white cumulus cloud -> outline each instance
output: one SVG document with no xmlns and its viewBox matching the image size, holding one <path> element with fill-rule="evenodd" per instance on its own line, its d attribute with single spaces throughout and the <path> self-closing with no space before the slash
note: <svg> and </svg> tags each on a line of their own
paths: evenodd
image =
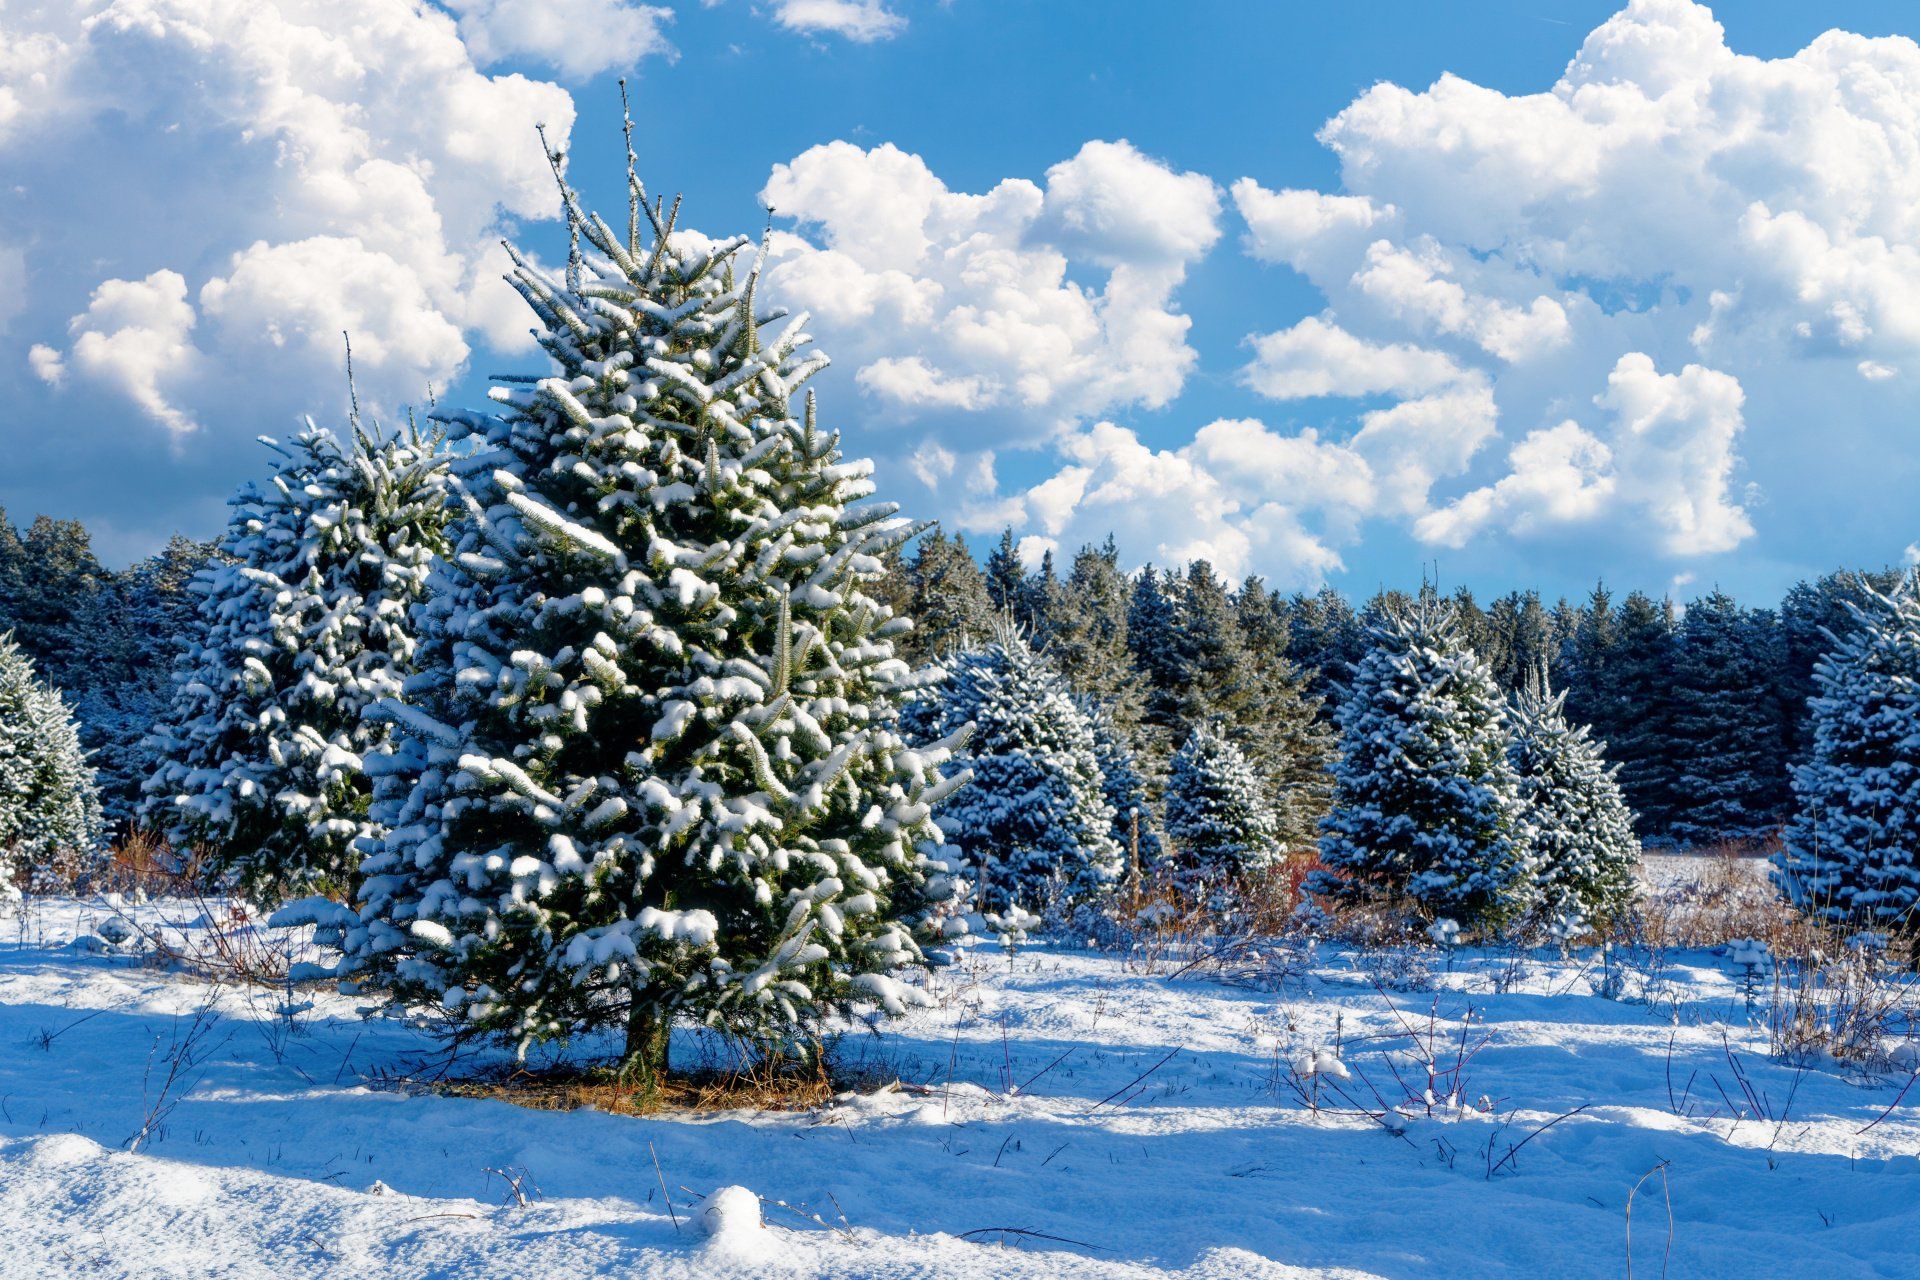
<svg viewBox="0 0 1920 1280">
<path fill-rule="evenodd" d="M 1874 453 L 1864 445 L 1898 407 L 1920 348 L 1920 88 L 1920 45 L 1828 31 L 1794 56 L 1767 60 L 1735 52 L 1709 10 L 1688 0 L 1634 0 L 1586 38 L 1558 80 L 1538 93 L 1505 94 L 1448 74 L 1423 91 L 1383 82 L 1362 94 L 1320 132 L 1341 165 L 1337 191 L 1273 190 L 1245 178 L 1230 187 L 1252 257 L 1300 272 L 1326 297 L 1323 314 L 1252 338 L 1246 384 L 1272 399 L 1389 397 L 1390 406 L 1353 405 L 1354 432 L 1342 446 L 1367 460 L 1376 493 L 1352 510 L 1403 519 L 1417 538 L 1450 548 L 1592 528 L 1606 545 L 1688 563 L 1728 552 L 1765 533 L 1756 501 L 1780 521 L 1830 495 L 1808 477 Z M 1808 400 L 1836 407 L 1814 427 L 1804 416 Z M 1857 484 L 1884 483 L 1874 469 L 1860 469 Z M 1327 423 L 1315 443 L 1340 438 Z"/>
<path fill-rule="evenodd" d="M 671 8 L 628 0 L 438 0 L 458 18 L 458 30 L 475 61 L 485 67 L 516 58 L 541 63 L 572 79 L 585 79 L 610 70 L 630 67 L 651 55 L 671 55 L 673 47 L 665 32 L 674 15 Z"/>
<path fill-rule="evenodd" d="M 762 197 L 806 235 L 777 235 L 770 284 L 785 299 L 810 311 L 825 348 L 858 370 L 858 383 L 870 397 L 904 412 L 936 408 L 997 411 L 998 425 L 970 424 L 975 444 L 1031 435 L 1034 429 L 1128 405 L 1162 406 L 1179 393 L 1198 356 L 1186 343 L 1190 320 L 1175 308 L 1174 296 L 1190 265 L 1208 252 L 1219 236 L 1220 198 L 1210 179 L 1176 172 L 1125 143 L 1092 142 L 1047 172 L 1044 184 L 1010 177 L 981 195 L 952 191 L 920 158 L 888 144 L 869 149 L 834 141 L 775 168 Z"/>
<path fill-rule="evenodd" d="M 773 0 L 772 13 L 778 25 L 803 33 L 824 33 L 838 35 L 859 43 L 868 43 L 892 38 L 906 28 L 906 20 L 879 0 Z"/>
<path fill-rule="evenodd" d="M 128 485 L 169 466 L 205 495 L 204 475 L 238 476 L 245 468 L 235 442 L 287 429 L 303 411 L 330 418 L 345 401 L 343 330 L 351 333 L 362 401 L 387 413 L 460 375 L 474 340 L 525 346 L 523 307 L 499 280 L 503 223 L 554 215 L 558 199 L 533 126 L 543 121 L 555 145 L 566 145 L 575 113 L 564 89 L 517 74 L 487 75 L 476 64 L 509 55 L 546 56 L 515 34 L 539 25 L 519 0 L 474 0 L 453 14 L 405 0 L 91 0 L 0 9 L 0 76 L 10 107 L 0 129 L 0 163 L 26 198 L 0 208 L 0 256 L 30 245 L 22 292 L 29 309 L 12 324 L 48 413 L 115 436 L 112 447 L 54 449 L 43 434 L 18 425 L 47 494 L 112 480 L 121 468 Z M 540 5 L 556 32 L 609 14 L 626 54 L 646 46 L 644 7 L 603 0 Z M 593 70 L 556 44 L 546 60 L 579 73 Z"/>
<path fill-rule="evenodd" d="M 108 280 L 95 289 L 86 312 L 73 319 L 72 367 L 80 374 L 117 389 L 168 430 L 182 435 L 198 429 L 188 412 L 173 403 L 167 383 L 191 375 L 197 354 L 189 339 L 196 322 L 195 310 L 187 300 L 187 281 L 178 273 L 164 268 L 139 281 Z M 59 383 L 64 364 L 57 352 L 39 345 L 34 362 L 44 378 Z"/>
</svg>

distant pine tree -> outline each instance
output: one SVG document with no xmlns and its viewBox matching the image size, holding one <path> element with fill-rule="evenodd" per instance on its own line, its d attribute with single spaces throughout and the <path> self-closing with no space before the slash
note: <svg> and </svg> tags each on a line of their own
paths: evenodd
<svg viewBox="0 0 1920 1280">
<path fill-rule="evenodd" d="M 1681 844 L 1703 845 L 1722 840 L 1753 841 L 1763 839 L 1778 827 L 1783 815 L 1786 782 L 1784 721 L 1772 691 L 1776 659 L 1772 613 L 1745 611 L 1727 594 L 1716 591 L 1688 606 L 1680 629 L 1672 692 L 1673 805 L 1666 832 Z"/>
<path fill-rule="evenodd" d="M 1512 691 L 1522 690 L 1534 675 L 1548 665 L 1553 655 L 1551 621 L 1537 591 L 1512 592 L 1494 602 L 1487 615 L 1490 644 L 1484 656 L 1497 683 L 1504 689 Z"/>
<path fill-rule="evenodd" d="M 1144 707 L 1144 697 L 1128 643 L 1128 610 L 1131 588 L 1118 566 L 1118 550 L 1110 538 L 1104 546 L 1081 548 L 1061 589 L 1059 603 L 1050 613 L 1043 633 L 1046 655 L 1075 691 L 1098 705 L 1130 750 L 1138 750 L 1136 739 Z"/>
<path fill-rule="evenodd" d="M 901 638 L 901 658 L 920 664 L 936 661 L 956 651 L 985 643 L 995 634 L 996 612 L 980 569 L 962 540 L 947 538 L 937 527 L 920 538 L 908 575 L 911 586 L 909 600 L 913 629 Z"/>
<path fill-rule="evenodd" d="M 1626 802 L 1639 816 L 1638 833 L 1649 842 L 1669 843 L 1679 798 L 1674 785 L 1680 750 L 1674 735 L 1675 686 L 1677 655 L 1674 612 L 1670 604 L 1656 602 L 1641 592 L 1629 593 L 1614 615 L 1614 642 L 1606 665 L 1580 683 L 1580 705 L 1608 746 Z"/>
<path fill-rule="evenodd" d="M 1610 718 L 1608 700 L 1603 696 L 1613 677 L 1613 664 L 1617 661 L 1620 639 L 1611 594 L 1603 583 L 1597 583 L 1579 610 L 1577 622 L 1560 647 L 1550 668 L 1556 683 L 1565 691 L 1567 712 L 1574 721 L 1589 724 L 1602 741 L 1610 741 L 1624 726 Z"/>
<path fill-rule="evenodd" d="M 142 788 L 154 764 L 145 738 L 163 716 L 173 694 L 173 664 L 199 629 L 192 581 L 199 570 L 222 557 L 215 542 L 197 542 L 175 534 L 161 552 L 114 575 L 109 589 L 89 596 L 76 619 L 76 633 L 85 637 L 86 675 L 71 697 L 98 778 L 103 808 L 110 834 L 122 832 L 138 812 Z"/>
<path fill-rule="evenodd" d="M 1015 620 L 1037 644 L 1050 649 L 1053 630 L 1067 607 L 1066 586 L 1057 573 L 1053 551 L 1049 549 L 1043 552 L 1039 568 L 1023 582 L 1014 614 Z"/>
<path fill-rule="evenodd" d="M 0 511 L 0 631 L 10 630 L 44 677 L 63 690 L 96 776 L 103 814 L 110 835 L 121 832 L 131 818 L 150 765 L 141 743 L 170 697 L 172 664 L 186 635 L 193 610 L 187 582 L 212 553 L 212 545 L 175 536 L 161 553 L 116 573 L 96 560 L 88 532 L 79 522 L 37 517 L 23 538 Z"/>
<path fill-rule="evenodd" d="M 1148 564 L 1135 575 L 1127 609 L 1127 642 L 1141 697 L 1140 725 L 1136 735 L 1136 749 L 1151 777 L 1163 779 L 1174 745 L 1184 737 L 1186 718 L 1181 664 L 1177 651 L 1176 599 L 1181 580 Z"/>
<path fill-rule="evenodd" d="M 1172 684 L 1163 703 L 1172 715 L 1168 726 L 1179 738 L 1183 729 L 1219 719 L 1235 729 L 1242 729 L 1258 717 L 1260 689 L 1232 595 L 1205 559 L 1192 562 L 1171 596 L 1173 605 L 1172 650 L 1165 664 Z"/>
<path fill-rule="evenodd" d="M 1383 603 L 1374 631 L 1374 647 L 1357 666 L 1339 714 L 1342 760 L 1335 770 L 1335 807 L 1323 825 L 1320 853 L 1324 867 L 1308 880 L 1310 891 L 1348 900 L 1406 901 L 1427 919 L 1450 918 L 1467 928 L 1496 929 L 1516 919 L 1532 905 L 1534 891 L 1503 699 L 1486 667 L 1459 638 L 1448 606 L 1429 599 L 1404 609 Z"/>
<path fill-rule="evenodd" d="M 1010 527 L 1004 530 L 984 566 L 984 576 L 988 594 L 995 610 L 1000 616 L 1010 619 L 1030 632 L 1030 620 L 1025 615 L 1026 571 Z"/>
<path fill-rule="evenodd" d="M 1633 833 L 1632 816 L 1621 795 L 1614 773 L 1604 762 L 1604 745 L 1592 739 L 1589 727 L 1569 725 L 1564 709 L 1564 695 L 1556 694 L 1537 678 L 1511 701 L 1512 761 L 1518 780 L 1521 819 L 1533 867 L 1539 914 L 1550 921 L 1576 918 L 1597 926 L 1616 917 L 1632 899 L 1640 850 Z"/>
<path fill-rule="evenodd" d="M 1330 809 L 1333 785 L 1330 768 L 1335 755 L 1335 733 L 1322 717 L 1319 699 L 1311 692 L 1310 680 L 1289 658 L 1288 623 L 1280 601 L 1258 577 L 1249 577 L 1235 596 L 1237 619 L 1247 657 L 1248 678 L 1253 692 L 1240 719 L 1238 739 L 1262 779 L 1277 822 L 1277 838 L 1288 851 L 1310 848 L 1316 839 L 1320 822 Z"/>
<path fill-rule="evenodd" d="M 1508 660 L 1504 646 L 1505 637 L 1499 634 L 1489 613 L 1480 607 L 1472 590 L 1464 585 L 1455 589 L 1450 599 L 1456 629 L 1460 640 L 1492 670 L 1496 670 Z"/>
<path fill-rule="evenodd" d="M 1811 704 L 1812 740 L 1808 757 L 1795 771 L 1793 785 L 1797 806 L 1775 859 L 1774 881 L 1793 906 L 1842 927 L 1871 928 L 1909 935 L 1920 932 L 1920 601 L 1910 580 L 1884 593 L 1863 582 L 1842 603 L 1852 625 L 1831 635 L 1830 650 L 1815 668 L 1816 695 Z"/>
<path fill-rule="evenodd" d="M 1288 639 L 1288 656 L 1308 679 L 1307 693 L 1320 702 L 1318 715 L 1323 721 L 1331 722 L 1354 663 L 1364 656 L 1367 648 L 1366 629 L 1348 601 L 1336 590 L 1327 586 L 1314 595 L 1296 594 L 1287 600 L 1284 616 Z"/>
</svg>

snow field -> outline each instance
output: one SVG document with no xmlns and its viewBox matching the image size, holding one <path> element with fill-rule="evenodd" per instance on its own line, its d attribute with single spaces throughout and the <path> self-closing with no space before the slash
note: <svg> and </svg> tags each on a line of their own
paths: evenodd
<svg viewBox="0 0 1920 1280">
<path fill-rule="evenodd" d="M 1904 1081 L 1824 1069 L 1799 1073 L 1766 1057 L 1724 959 L 1703 951 L 1669 955 L 1670 1007 L 1602 1000 L 1590 957 L 1512 959 L 1463 949 L 1434 970 L 1435 991 L 1382 991 L 1367 976 L 1375 961 L 1323 946 L 1262 988 L 1136 972 L 1114 957 L 1052 948 L 970 949 L 928 981 L 936 1007 L 842 1041 L 845 1059 L 905 1083 L 812 1112 L 633 1116 L 535 1111 L 393 1083 L 440 1062 L 435 1044 L 401 1022 L 364 1022 L 346 996 L 222 988 L 69 945 L 106 918 L 98 905 L 42 900 L 0 937 L 0 1276 L 405 1276 L 1616 1277 L 1626 1273 L 1626 1198 L 1634 1186 L 1634 1274 L 1660 1274 L 1672 1201 L 1671 1276 L 1912 1276 L 1920 1221 L 1920 1088 L 1894 1106 Z M 1403 1052 L 1432 1016 L 1435 1044 L 1489 1040 L 1464 1066 L 1458 1119 L 1405 1119 L 1401 1138 L 1374 1122 L 1305 1109 L 1284 1082 L 1302 1057 L 1357 1094 L 1366 1080 L 1400 1102 L 1386 1054 L 1418 1085 Z M 176 1106 L 131 1154 L 177 1046 L 191 1037 Z M 139 908 L 144 926 L 192 934 L 196 910 L 166 903 Z M 1773 1117 L 1744 1115 L 1742 1074 Z"/>
</svg>

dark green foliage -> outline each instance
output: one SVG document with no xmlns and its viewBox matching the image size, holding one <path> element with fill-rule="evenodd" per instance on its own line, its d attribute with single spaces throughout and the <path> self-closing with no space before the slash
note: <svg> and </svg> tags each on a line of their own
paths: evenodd
<svg viewBox="0 0 1920 1280">
<path fill-rule="evenodd" d="M 1671 751 L 1673 796 L 1665 834 L 1684 845 L 1704 845 L 1720 840 L 1759 841 L 1777 828 L 1784 815 L 1787 787 L 1784 715 L 1773 693 L 1773 676 L 1779 665 L 1777 625 L 1773 612 L 1744 610 L 1728 595 L 1717 590 L 1689 605 L 1679 630 L 1672 689 Z"/>
<path fill-rule="evenodd" d="M 896 566 L 881 583 L 889 598 L 905 598 L 914 627 L 899 640 L 900 655 L 911 663 L 924 664 L 985 641 L 994 634 L 996 613 L 984 580 L 964 541 L 948 538 L 936 527 L 919 538 L 913 558 L 906 563 L 896 550 L 892 563 Z M 901 586 L 895 574 L 904 574 L 905 590 Z"/>
<path fill-rule="evenodd" d="M 22 536 L 0 510 L 0 631 L 9 631 L 46 679 L 61 689 L 78 722 L 81 741 L 97 777 L 102 811 L 111 835 L 128 822 L 150 763 L 140 743 L 169 698 L 173 658 L 192 631 L 193 599 L 186 586 L 196 571 L 214 555 L 213 544 L 175 536 L 159 554 L 115 572 L 96 559 L 88 532 L 80 523 L 39 516 Z"/>
</svg>

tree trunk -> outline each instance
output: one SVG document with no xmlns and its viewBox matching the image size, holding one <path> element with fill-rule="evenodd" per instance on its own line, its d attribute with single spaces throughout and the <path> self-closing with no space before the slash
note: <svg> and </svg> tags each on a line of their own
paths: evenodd
<svg viewBox="0 0 1920 1280">
<path fill-rule="evenodd" d="M 663 1080 L 668 1070 L 671 1016 L 637 990 L 633 997 L 626 1029 L 625 1048 L 621 1071 L 628 1079 L 654 1085 Z"/>
</svg>

